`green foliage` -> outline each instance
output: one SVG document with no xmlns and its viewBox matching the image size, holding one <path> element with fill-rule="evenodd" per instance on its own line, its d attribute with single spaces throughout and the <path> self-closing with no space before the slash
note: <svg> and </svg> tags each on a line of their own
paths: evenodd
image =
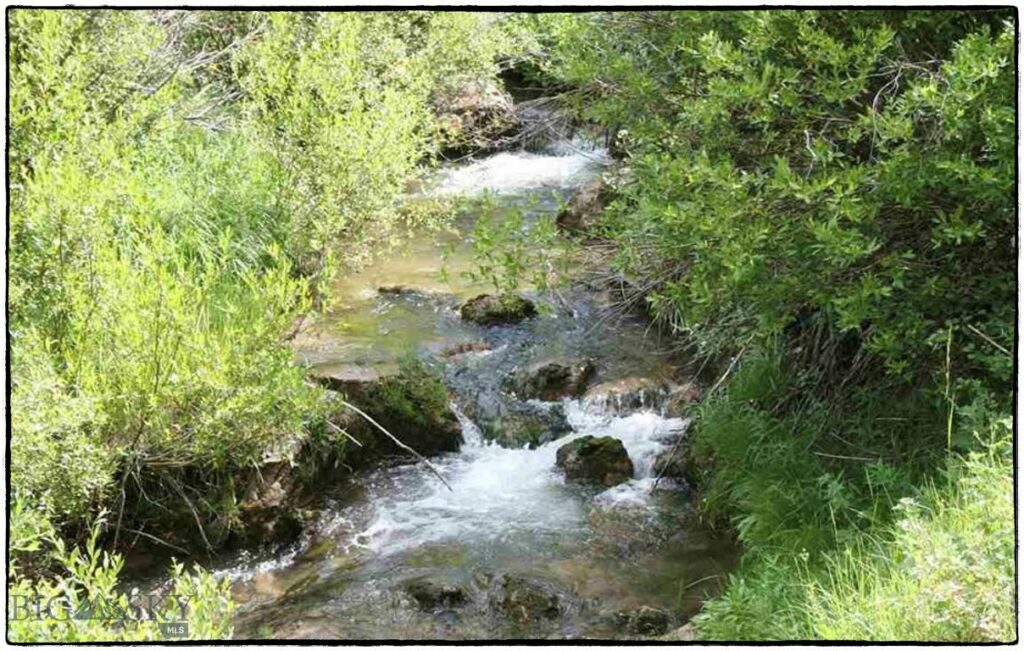
<svg viewBox="0 0 1024 651">
<path fill-rule="evenodd" d="M 105 445 L 100 433 L 105 418 L 96 400 L 87 395 L 71 393 L 54 368 L 52 358 L 39 337 L 29 336 L 22 340 L 15 363 L 20 373 L 14 375 L 11 399 L 11 423 L 13 433 L 10 445 L 11 481 L 14 502 L 20 505 L 17 517 L 12 517 L 12 540 L 19 540 L 15 520 L 30 531 L 24 537 L 29 540 L 37 538 L 39 530 L 52 519 L 62 522 L 68 519 L 81 519 L 110 483 L 115 465 L 116 451 Z"/>
<path fill-rule="evenodd" d="M 649 299 L 658 314 L 712 353 L 752 338 L 768 342 L 806 313 L 825 323 L 832 338 L 852 332 L 892 378 L 911 379 L 942 363 L 939 339 L 952 324 L 958 343 L 974 337 L 967 329 L 972 324 L 1008 348 L 1013 316 L 1003 308 L 1013 303 L 1014 143 L 1014 31 L 1002 12 L 739 11 L 735 12 L 653 12 L 552 16 L 547 27 L 552 53 L 548 73 L 578 86 L 585 115 L 627 132 L 628 163 L 636 178 L 610 212 L 608 235 L 620 245 L 619 263 L 626 271 L 658 281 Z M 955 362 L 1005 385 L 1010 378 L 1005 360 L 961 359 Z"/>
<path fill-rule="evenodd" d="M 436 91 L 475 77 L 495 74 L 495 55 L 508 43 L 497 23 L 479 14 L 433 14 L 426 12 L 356 12 L 323 14 L 269 13 L 265 35 L 248 43 L 235 60 L 240 82 L 247 95 L 246 121 L 281 179 L 278 201 L 289 222 L 285 245 L 303 273 L 328 280 L 336 264 L 336 243 L 340 237 L 346 241 L 344 264 L 360 264 L 372 251 L 394 244 L 398 227 L 406 225 L 397 203 L 406 182 L 417 172 L 417 163 L 440 144 L 431 102 Z"/>
<path fill-rule="evenodd" d="M 824 639 L 890 640 L 895 639 L 950 640 L 976 642 L 1014 640 L 1015 634 L 1014 594 L 1015 590 L 1013 477 L 1009 419 L 992 428 L 998 438 L 986 447 L 953 464 L 941 485 L 928 487 L 920 501 L 907 500 L 898 505 L 899 518 L 891 544 L 868 546 L 866 550 L 848 551 L 831 559 L 828 576 L 808 598 L 816 635 Z"/>
<path fill-rule="evenodd" d="M 436 210 L 399 205 L 406 183 L 439 146 L 432 99 L 442 87 L 496 74 L 496 55 L 516 47 L 499 22 L 485 14 L 145 11 L 50 11 L 17 9 L 10 11 L 10 327 L 12 354 L 12 551 L 28 582 L 51 564 L 43 555 L 44 538 L 72 537 L 105 505 L 119 512 L 117 530 L 164 517 L 166 527 L 181 527 L 178 514 L 196 509 L 206 518 L 230 522 L 237 497 L 234 483 L 274 442 L 309 435 L 325 415 L 324 392 L 306 381 L 287 340 L 339 269 L 357 265 L 392 242 L 404 228 L 436 217 Z M 32 584 L 44 591 L 97 582 L 112 585 L 115 561 L 97 561 L 111 574 Z M 36 638 L 97 639 L 116 630 L 41 630 Z M 416 398 L 433 406 L 437 397 L 423 388 Z M 225 629 L 199 627 L 199 635 L 219 636 Z M 153 631 L 140 629 L 123 634 L 148 637 Z M 208 590 L 201 581 L 188 589 Z"/>
<path fill-rule="evenodd" d="M 464 273 L 473 282 L 488 282 L 500 296 L 510 296 L 527 283 L 540 290 L 550 289 L 568 274 L 571 247 L 567 241 L 558 238 L 554 221 L 545 215 L 538 218 L 530 215 L 530 206 L 500 206 L 493 197 L 485 197 L 480 204 L 472 206 L 481 214 L 472 233 L 474 268 Z"/>
<path fill-rule="evenodd" d="M 1012 571 L 1005 559 L 1012 538 L 1007 465 L 993 456 L 954 463 L 968 475 L 989 478 L 992 491 L 984 493 L 955 478 L 930 486 L 937 468 L 979 446 L 973 432 L 1002 432 L 998 422 L 1011 400 L 1015 287 L 1014 24 L 1006 11 L 757 11 L 630 12 L 542 16 L 533 20 L 543 52 L 537 66 L 550 83 L 570 84 L 578 113 L 617 132 L 631 182 L 601 218 L 605 237 L 616 246 L 618 268 L 650 288 L 647 298 L 654 313 L 711 358 L 745 354 L 723 397 L 701 406 L 695 438 L 705 512 L 730 519 L 745 550 L 743 565 L 722 597 L 707 604 L 697 623 L 702 636 L 714 639 L 1006 639 L 1012 636 Z M 903 497 L 929 504 L 929 513 L 899 510 Z"/>
<path fill-rule="evenodd" d="M 168 639 L 158 625 L 163 622 L 185 622 L 188 626 L 187 640 L 219 640 L 230 636 L 233 605 L 227 580 L 218 581 L 203 570 L 186 571 L 178 562 L 172 565 L 168 592 L 152 604 L 135 592 L 128 594 L 118 589 L 118 576 L 125 563 L 120 556 L 103 551 L 98 542 L 104 521 L 101 515 L 94 523 L 84 546 L 69 548 L 61 538 L 49 535 L 46 540 L 52 548 L 51 555 L 59 570 L 57 575 L 50 578 L 32 580 L 16 574 L 8 583 L 9 608 L 8 639 L 13 642 L 59 643 L 157 641 Z M 35 617 L 36 603 L 47 609 L 49 616 Z"/>
</svg>

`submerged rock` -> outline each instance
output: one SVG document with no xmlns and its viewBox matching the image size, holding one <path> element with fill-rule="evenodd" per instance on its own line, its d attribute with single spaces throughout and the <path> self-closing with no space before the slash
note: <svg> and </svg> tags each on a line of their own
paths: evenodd
<svg viewBox="0 0 1024 651">
<path fill-rule="evenodd" d="M 411 580 L 405 584 L 405 590 L 417 603 L 424 610 L 432 611 L 441 608 L 449 608 L 466 603 L 467 597 L 464 589 L 459 586 L 441 582 L 430 578 L 424 577 Z"/>
<path fill-rule="evenodd" d="M 431 291 L 405 285 L 383 285 L 377 288 L 378 294 L 388 296 L 396 296 L 423 297 L 428 296 L 432 293 Z"/>
<path fill-rule="evenodd" d="M 647 606 L 642 606 L 635 609 L 617 613 L 616 619 L 630 634 L 649 636 L 655 636 L 665 634 L 669 625 L 669 614 L 662 610 Z"/>
<path fill-rule="evenodd" d="M 557 591 L 552 587 L 539 580 L 527 577 L 505 574 L 499 579 L 497 606 L 506 616 L 523 623 L 539 620 L 559 618 L 561 612 L 561 599 Z"/>
<path fill-rule="evenodd" d="M 601 213 L 614 197 L 614 193 L 608 184 L 602 179 L 596 179 L 579 188 L 572 196 L 569 201 L 556 217 L 556 226 L 561 232 L 577 234 L 591 232 L 595 227 Z"/>
<path fill-rule="evenodd" d="M 460 307 L 460 314 L 462 319 L 482 325 L 495 325 L 517 322 L 536 315 L 536 306 L 526 298 L 514 294 L 500 296 L 481 294 L 469 300 Z"/>
<path fill-rule="evenodd" d="M 567 479 L 581 483 L 613 486 L 629 480 L 633 474 L 633 464 L 621 441 L 612 437 L 596 437 L 588 435 L 571 441 L 560 447 L 556 454 L 556 465 L 564 471 Z"/>
<path fill-rule="evenodd" d="M 491 350 L 491 346 L 488 342 L 480 340 L 474 341 L 466 341 L 452 344 L 443 348 L 439 353 L 441 357 L 448 358 L 456 357 L 467 353 L 476 352 L 482 352 Z"/>
<path fill-rule="evenodd" d="M 513 381 L 513 390 L 519 398 L 552 401 L 567 397 L 580 397 L 597 370 L 593 361 L 589 359 L 575 360 L 549 361 L 536 364 L 520 373 Z"/>
</svg>

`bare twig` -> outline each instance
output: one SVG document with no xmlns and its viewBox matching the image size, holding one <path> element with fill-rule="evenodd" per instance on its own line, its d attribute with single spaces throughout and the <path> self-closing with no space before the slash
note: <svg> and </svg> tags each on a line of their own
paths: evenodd
<svg viewBox="0 0 1024 651">
<path fill-rule="evenodd" d="M 140 536 L 144 537 L 154 542 L 188 555 L 190 554 L 186 549 L 170 543 L 155 536 L 142 531 L 124 527 L 124 531 Z"/>
<path fill-rule="evenodd" d="M 182 498 L 191 512 L 193 516 L 208 552 L 212 553 L 213 549 L 207 537 L 200 517 L 190 498 L 188 497 L 183 488 L 177 480 L 167 475 L 168 482 Z"/>
<path fill-rule="evenodd" d="M 1011 357 L 1013 356 L 1012 352 L 1007 349 L 995 341 L 979 329 L 972 325 L 968 325 L 968 329 L 980 337 L 985 341 L 1004 354 Z"/>
<path fill-rule="evenodd" d="M 650 491 L 651 494 L 656 490 L 660 481 L 670 466 L 684 438 L 685 430 L 684 430 L 674 444 L 670 451 L 669 456 L 659 472 Z M 701 403 L 710 398 L 714 393 L 722 384 L 730 374 L 745 351 L 745 345 L 735 356 L 723 374 L 703 397 Z M 688 420 L 687 427 L 690 425 Z"/>
</svg>

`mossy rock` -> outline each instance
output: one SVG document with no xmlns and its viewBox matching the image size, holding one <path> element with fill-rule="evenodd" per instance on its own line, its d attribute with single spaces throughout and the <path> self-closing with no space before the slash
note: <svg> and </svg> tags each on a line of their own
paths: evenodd
<svg viewBox="0 0 1024 651">
<path fill-rule="evenodd" d="M 457 418 L 450 407 L 448 392 L 439 374 L 422 361 L 414 358 L 407 358 L 400 363 L 397 371 L 372 379 L 341 383 L 334 377 L 327 387 L 343 389 L 346 401 L 358 408 L 406 445 L 425 456 L 458 451 L 462 441 L 461 430 Z M 413 456 L 354 410 L 348 409 L 333 418 L 336 424 L 361 443 L 361 447 L 351 443 L 345 450 L 344 463 L 352 467 L 364 466 L 385 459 L 407 459 Z"/>
<path fill-rule="evenodd" d="M 628 481 L 633 475 L 633 464 L 621 441 L 612 437 L 596 437 L 588 435 L 571 441 L 560 447 L 556 454 L 556 465 L 563 470 L 567 479 L 578 483 L 599 485 L 609 487 Z"/>
<path fill-rule="evenodd" d="M 461 319 L 482 325 L 498 325 L 518 322 L 536 315 L 536 307 L 532 302 L 521 296 L 514 294 L 495 295 L 481 294 L 469 300 L 460 307 Z"/>
</svg>

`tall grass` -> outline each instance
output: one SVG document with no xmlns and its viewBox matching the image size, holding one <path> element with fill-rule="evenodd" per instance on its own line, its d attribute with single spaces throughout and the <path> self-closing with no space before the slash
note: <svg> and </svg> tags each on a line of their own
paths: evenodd
<svg viewBox="0 0 1024 651">
<path fill-rule="evenodd" d="M 1004 642 L 1016 638 L 1013 485 L 1011 423 L 1007 418 L 978 433 L 978 451 L 951 456 L 939 477 L 918 487 L 877 477 L 865 484 L 885 490 L 885 495 L 858 494 L 858 482 L 833 478 L 817 483 L 807 480 L 814 467 L 800 447 L 785 447 L 785 453 L 795 455 L 789 464 L 778 464 L 778 472 L 768 480 L 756 464 L 749 466 L 751 478 L 728 478 L 734 500 L 729 508 L 741 540 L 747 544 L 743 562 L 722 596 L 707 603 L 695 620 L 701 638 L 712 640 L 832 640 Z M 703 436 L 722 434 L 723 429 L 712 421 Z"/>
</svg>

